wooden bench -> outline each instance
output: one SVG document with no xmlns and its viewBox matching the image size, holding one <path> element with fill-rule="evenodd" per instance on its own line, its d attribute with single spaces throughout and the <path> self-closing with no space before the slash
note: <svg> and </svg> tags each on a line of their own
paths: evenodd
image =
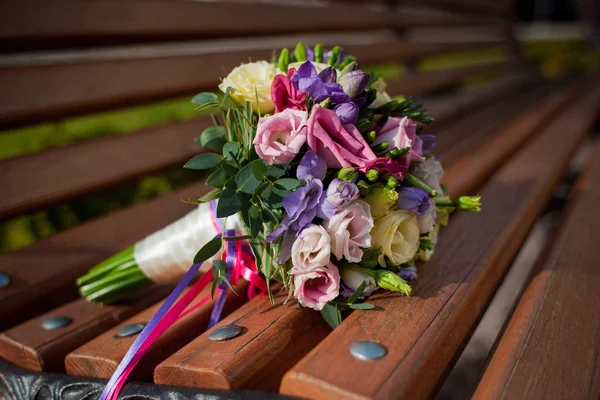
<svg viewBox="0 0 600 400">
<path fill-rule="evenodd" d="M 600 110 L 600 75 L 555 82 L 541 79 L 522 54 L 513 35 L 511 12 L 506 2 L 462 0 L 361 3 L 351 1 L 265 4 L 260 2 L 185 2 L 100 0 L 92 2 L 69 0 L 21 2 L 8 0 L 0 4 L 0 74 L 0 129 L 10 129 L 212 90 L 226 71 L 248 59 L 269 59 L 272 49 L 295 46 L 295 42 L 340 44 L 365 67 L 389 63 L 406 71 L 388 82 L 390 95 L 412 95 L 423 101 L 437 121 L 428 131 L 438 136 L 438 154 L 446 169 L 445 182 L 454 196 L 478 191 L 485 201 L 482 214 L 459 215 L 443 230 L 436 254 L 415 283 L 413 297 L 374 296 L 378 310 L 354 312 L 332 333 L 317 313 L 257 298 L 250 301 L 230 295 L 221 325 L 234 322 L 244 327 L 244 334 L 229 342 L 210 342 L 204 328 L 210 310 L 207 304 L 180 321 L 151 349 L 133 377 L 137 380 L 206 389 L 255 389 L 313 398 L 427 398 L 434 394 L 464 346 L 528 232 L 564 172 L 573 153 L 591 129 Z M 10 277 L 10 285 L 0 290 L 0 357 L 29 370 L 108 378 L 134 339 L 114 337 L 122 327 L 147 322 L 169 288 L 152 288 L 128 302 L 104 308 L 77 298 L 74 280 L 92 266 L 192 210 L 178 199 L 200 196 L 209 189 L 200 180 L 143 204 L 135 205 L 86 222 L 24 248 L 0 255 L 0 272 Z M 0 161 L 0 220 L 6 220 L 131 182 L 138 177 L 180 166 L 200 149 L 192 141 L 211 122 L 209 117 L 198 118 L 82 142 Z M 422 68 L 424 59 L 480 50 L 499 55 L 495 60 L 435 70 Z M 383 343 L 389 353 L 379 361 L 368 363 L 351 358 L 348 346 L 359 339 Z M 59 330 L 45 331 L 41 323 L 54 315 L 72 318 L 72 323 Z"/>
</svg>

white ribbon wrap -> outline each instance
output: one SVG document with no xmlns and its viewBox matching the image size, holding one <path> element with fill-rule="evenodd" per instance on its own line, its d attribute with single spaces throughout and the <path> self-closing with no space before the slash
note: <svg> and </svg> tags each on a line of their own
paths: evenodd
<svg viewBox="0 0 600 400">
<path fill-rule="evenodd" d="M 135 244 L 134 251 L 134 257 L 140 269 L 148 278 L 157 283 L 165 284 L 178 282 L 187 271 L 193 263 L 193 259 L 197 252 L 207 243 L 214 238 L 219 231 L 215 229 L 212 213 L 209 203 L 203 203 L 195 210 L 164 228 L 150 235 Z M 239 216 L 236 214 L 227 218 L 227 227 L 243 233 L 242 225 Z M 221 258 L 221 251 L 203 264 L 203 271 L 209 269 L 212 260 Z"/>
</svg>

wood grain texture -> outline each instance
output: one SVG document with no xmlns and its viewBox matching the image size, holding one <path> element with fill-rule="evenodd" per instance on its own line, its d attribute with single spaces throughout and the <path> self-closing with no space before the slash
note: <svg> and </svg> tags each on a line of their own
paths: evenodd
<svg viewBox="0 0 600 400">
<path fill-rule="evenodd" d="M 288 293 L 282 293 L 274 297 L 276 304 L 272 305 L 266 296 L 254 298 L 211 329 L 184 347 L 157 367 L 155 373 L 155 382 L 159 384 L 213 388 L 236 389 L 240 388 L 276 391 L 283 373 L 290 368 L 305 354 L 328 334 L 331 330 L 318 312 L 308 309 L 299 310 L 295 300 L 283 305 Z M 228 324 L 236 324 L 244 328 L 242 335 L 230 340 L 219 342 L 211 341 L 208 337 L 213 330 Z"/>
<path fill-rule="evenodd" d="M 91 51 L 76 55 L 69 54 L 56 58 L 49 64 L 42 60 L 35 66 L 29 58 L 25 59 L 29 65 L 16 65 L 0 69 L 0 84 L 4 94 L 0 99 L 0 129 L 86 113 L 184 95 L 203 90 L 214 90 L 226 72 L 243 62 L 253 60 L 270 59 L 273 49 L 290 46 L 301 40 L 310 45 L 317 41 L 332 45 L 343 40 L 342 35 L 320 35 L 312 35 L 229 41 L 219 40 L 201 42 L 196 45 L 186 44 L 186 49 L 153 47 L 146 52 L 138 53 L 133 49 L 112 50 L 108 52 Z M 411 43 L 398 41 L 393 33 L 377 31 L 345 40 L 345 51 L 356 56 L 364 66 L 371 63 L 396 62 L 425 56 L 486 47 L 502 44 L 497 39 L 470 43 Z"/>
<path fill-rule="evenodd" d="M 509 59 L 500 61 L 471 65 L 464 67 L 449 69 L 432 70 L 414 74 L 409 74 L 397 79 L 389 80 L 387 88 L 388 92 L 402 94 L 406 96 L 420 96 L 452 86 L 459 85 L 466 79 L 472 79 L 478 77 L 493 77 L 499 74 L 507 75 L 516 72 L 520 65 L 520 61 L 515 59 Z"/>
<path fill-rule="evenodd" d="M 474 395 L 473 399 L 596 399 L 600 398 L 600 290 L 600 280 L 598 254 L 596 250 L 598 234 L 600 230 L 600 213 L 597 206 L 600 196 L 600 144 L 596 144 L 595 152 L 584 175 L 580 178 L 554 241 L 548 246 L 546 256 L 539 262 L 535 275 L 522 297 Z"/>
<path fill-rule="evenodd" d="M 169 288 L 156 286 L 147 289 L 132 299 L 117 305 L 103 307 L 97 304 L 91 303 L 83 299 L 76 300 L 25 322 L 0 334 L 0 357 L 24 368 L 37 371 L 64 371 L 64 359 L 67 354 L 76 348 L 125 319 L 147 307 L 168 293 Z M 73 322 L 64 328 L 49 331 L 42 329 L 42 322 L 46 319 L 55 316 L 62 316 L 71 318 Z"/>
<path fill-rule="evenodd" d="M 77 296 L 74 280 L 94 265 L 115 254 L 151 233 L 163 227 L 193 210 L 193 206 L 184 203 L 179 199 L 201 196 L 208 190 L 204 184 L 192 184 L 163 197 L 101 217 L 55 235 L 22 249 L 0 255 L 0 271 L 9 275 L 13 281 L 10 286 L 0 291 L 0 329 L 3 330 L 42 312 L 55 307 L 57 297 L 62 303 Z"/>
<path fill-rule="evenodd" d="M 66 370 L 68 375 L 110 378 L 126 353 L 137 337 L 137 335 L 126 337 L 116 337 L 117 332 L 127 325 L 139 323 L 147 323 L 158 310 L 163 303 L 164 299 L 116 326 L 68 354 L 65 360 Z M 148 350 L 144 356 L 143 361 L 137 365 L 129 379 L 136 380 L 152 381 L 153 371 L 156 366 L 172 354 L 204 332 L 207 327 L 214 303 L 210 300 L 197 308 L 171 326 Z M 236 286 L 237 295 L 230 290 L 221 317 L 225 317 L 247 301 L 247 282 L 243 281 Z M 196 301 L 210 295 L 210 285 L 198 295 Z"/>
<path fill-rule="evenodd" d="M 90 140 L 66 147 L 59 147 L 31 155 L 0 161 L 0 187 L 4 188 L 0 201 L 0 220 L 20 214 L 56 204 L 87 193 L 100 190 L 145 174 L 178 165 L 182 165 L 189 159 L 202 151 L 201 145 L 193 143 L 194 138 L 199 136 L 205 128 L 212 125 L 210 118 L 200 118 L 194 120 L 174 123 L 134 133 Z"/>
<path fill-rule="evenodd" d="M 452 222 L 442 233 L 432 260 L 423 268 L 410 297 L 400 297 L 392 294 L 376 295 L 369 301 L 384 309 L 372 312 L 355 312 L 283 377 L 282 393 L 309 398 L 371 398 L 378 399 L 401 398 L 422 399 L 432 396 L 476 325 L 521 243 L 560 178 L 576 148 L 589 131 L 600 110 L 600 78 L 596 76 L 590 83 L 590 89 L 515 156 L 490 179 L 481 192 L 484 204 L 481 214 L 465 213 L 455 216 Z M 375 362 L 366 362 L 353 359 L 348 350 L 349 344 L 360 340 L 372 340 L 382 344 L 389 350 L 385 357 Z M 546 158 L 552 153 L 552 163 Z"/>
</svg>

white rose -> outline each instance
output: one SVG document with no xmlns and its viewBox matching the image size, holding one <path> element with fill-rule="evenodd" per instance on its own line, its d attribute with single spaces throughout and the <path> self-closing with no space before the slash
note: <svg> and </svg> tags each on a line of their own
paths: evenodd
<svg viewBox="0 0 600 400">
<path fill-rule="evenodd" d="M 291 256 L 293 267 L 290 271 L 291 274 L 304 274 L 310 272 L 319 267 L 323 267 L 329 264 L 330 260 L 331 249 L 330 245 L 331 241 L 330 237 L 326 230 L 321 225 L 313 225 L 303 230 L 299 237 L 297 237 L 292 246 Z"/>
<path fill-rule="evenodd" d="M 430 198 L 430 206 L 426 212 L 422 216 L 417 216 L 417 221 L 419 226 L 419 230 L 421 234 L 429 233 L 433 228 L 437 218 L 437 208 L 434 200 Z"/>
<path fill-rule="evenodd" d="M 273 79 L 279 72 L 274 65 L 266 61 L 260 61 L 258 62 L 243 64 L 233 69 L 226 78 L 224 78 L 218 88 L 225 93 L 229 86 L 233 89 L 230 94 L 233 100 L 238 104 L 243 106 L 246 100 L 251 102 L 254 111 L 263 114 L 274 112 L 275 106 L 271 98 L 271 86 Z"/>
<path fill-rule="evenodd" d="M 372 246 L 381 248 L 382 252 L 378 259 L 379 265 L 386 266 L 384 256 L 387 256 L 394 265 L 399 265 L 408 262 L 414 258 L 419 248 L 420 235 L 416 215 L 410 211 L 402 210 L 396 210 L 379 219 L 371 232 L 373 240 Z"/>
<path fill-rule="evenodd" d="M 322 223 L 331 237 L 331 251 L 340 261 L 344 256 L 348 262 L 359 262 L 362 260 L 363 252 L 362 248 L 371 248 L 371 237 L 370 232 L 374 225 L 369 206 L 365 201 L 357 200 L 344 209 L 340 211 L 329 220 Z"/>
</svg>

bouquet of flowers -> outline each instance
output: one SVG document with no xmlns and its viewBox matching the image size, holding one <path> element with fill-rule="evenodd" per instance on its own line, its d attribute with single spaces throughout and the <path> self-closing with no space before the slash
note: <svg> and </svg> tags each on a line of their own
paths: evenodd
<svg viewBox="0 0 600 400">
<path fill-rule="evenodd" d="M 273 62 L 261 61 L 244 64 L 234 69 L 218 86 L 224 94 L 200 93 L 191 101 L 212 114 L 214 125 L 203 132 L 198 139 L 206 150 L 189 161 L 185 168 L 213 171 L 205 182 L 214 188 L 201 198 L 187 200 L 200 206 L 182 219 L 97 266 L 79 280 L 81 293 L 93 302 L 110 303 L 152 282 L 167 282 L 180 280 L 192 264 L 197 265 L 209 261 L 204 283 L 223 293 L 232 288 L 240 277 L 250 280 L 249 294 L 284 289 L 302 306 L 321 311 L 328 323 L 334 327 L 341 322 L 340 308 L 365 309 L 374 308 L 364 300 L 377 291 L 392 291 L 411 295 L 410 281 L 417 277 L 416 260 L 429 260 L 434 250 L 439 228 L 447 225 L 449 214 L 456 210 L 480 210 L 479 197 L 463 196 L 451 201 L 440 182 L 443 171 L 433 152 L 436 137 L 419 133 L 422 126 L 433 121 L 419 105 L 414 105 L 411 99 L 392 100 L 386 93 L 383 78 L 360 69 L 354 58 L 345 55 L 339 46 L 326 52 L 321 44 L 311 48 L 300 43 L 292 53 L 285 48 Z"/>
</svg>

